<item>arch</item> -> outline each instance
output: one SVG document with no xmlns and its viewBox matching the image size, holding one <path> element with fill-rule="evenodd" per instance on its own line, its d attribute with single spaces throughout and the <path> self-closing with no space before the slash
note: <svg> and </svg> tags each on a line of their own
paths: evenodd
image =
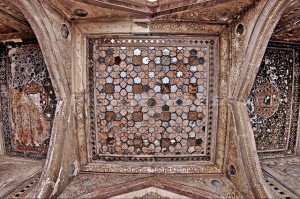
<svg viewBox="0 0 300 199">
<path fill-rule="evenodd" d="M 46 6 L 37 0 L 26 1 L 28 0 L 14 0 L 13 3 L 20 9 L 31 26 L 36 36 L 45 60 L 53 85 L 57 99 L 57 106 L 53 123 L 50 142 L 46 161 L 42 175 L 39 181 L 37 190 L 34 197 L 43 198 L 48 198 L 57 192 L 58 183 L 61 181 L 60 176 L 64 173 L 68 173 L 68 171 L 62 172 L 62 162 L 65 145 L 65 138 L 68 131 L 67 129 L 71 129 L 72 122 L 70 122 L 71 112 L 71 91 L 68 80 L 69 75 L 65 69 L 68 68 L 67 64 L 71 64 L 70 58 L 67 60 L 62 56 L 64 48 L 62 46 L 63 44 L 59 43 L 58 36 L 61 36 L 57 32 L 53 24 L 52 16 L 48 13 L 44 6 Z M 66 177 L 65 183 L 69 180 Z"/>
<path fill-rule="evenodd" d="M 245 103 L 251 90 L 262 59 L 270 38 L 276 26 L 284 11 L 295 3 L 297 1 L 280 0 L 274 1 L 268 0 L 265 4 L 252 30 L 246 49 L 241 65 L 235 67 L 238 67 L 240 72 L 238 76 L 240 80 L 235 83 L 231 101 L 230 104 L 233 113 L 235 126 L 236 126 L 238 143 L 241 151 L 242 163 L 252 192 L 255 198 L 270 198 L 272 195 L 268 187 L 264 181 L 258 158 L 253 132 L 248 115 L 248 111 Z"/>
<path fill-rule="evenodd" d="M 248 43 L 246 52 L 242 64 L 240 68 L 241 73 L 239 74 L 239 78 L 244 80 L 238 82 L 235 86 L 233 97 L 240 101 L 245 101 L 247 99 L 253 84 L 265 51 L 271 36 L 276 26 L 284 11 L 291 6 L 296 2 L 295 0 L 291 1 L 285 0 L 278 0 L 276 1 L 268 0 L 258 18 L 252 32 Z"/>
</svg>

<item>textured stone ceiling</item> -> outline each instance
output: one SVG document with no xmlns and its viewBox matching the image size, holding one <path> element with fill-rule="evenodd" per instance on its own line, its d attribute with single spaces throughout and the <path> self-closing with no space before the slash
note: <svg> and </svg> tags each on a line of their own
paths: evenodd
<svg viewBox="0 0 300 199">
<path fill-rule="evenodd" d="M 300 2 L 296 4 L 296 5 L 289 9 L 285 11 L 282 17 L 278 23 L 274 31 L 274 33 L 272 37 L 273 40 L 283 40 L 293 42 L 299 42 L 300 40 Z"/>
<path fill-rule="evenodd" d="M 203 0 L 199 1 L 193 0 L 182 1 L 174 0 L 164 0 L 158 1 L 158 4 L 149 2 L 142 0 L 131 0 L 127 1 L 121 0 L 116 1 L 108 0 L 49 0 L 48 3 L 54 5 L 56 9 L 65 14 L 69 18 L 74 18 L 80 20 L 117 20 L 121 18 L 130 20 L 135 19 L 160 20 L 171 20 L 175 21 L 179 20 L 200 21 L 204 21 L 216 23 L 228 23 L 235 19 L 242 17 L 245 12 L 252 7 L 254 7 L 257 1 L 251 0 L 239 0 L 235 1 L 229 0 L 223 0 L 209 1 Z M 11 2 L 7 0 L 0 0 L 0 40 L 4 40 L 16 38 L 30 38 L 34 36 L 32 29 L 19 9 Z M 300 3 L 297 3 L 295 6 L 285 11 L 276 28 L 272 37 L 273 40 L 282 40 L 295 42 L 299 42 L 300 34 Z M 88 12 L 87 16 L 81 17 L 74 14 L 75 9 L 82 9 Z"/>
<path fill-rule="evenodd" d="M 10 1 L 6 0 L 0 0 L 0 41 L 9 39 L 18 38 L 29 38 L 33 37 L 33 32 L 29 24 L 19 9 L 13 4 Z"/>
<path fill-rule="evenodd" d="M 8 34 L 16 32 L 16 30 L 12 28 L 1 23 L 0 24 L 0 34 Z"/>
<path fill-rule="evenodd" d="M 250 0 L 242 0 L 234 1 L 234 5 L 232 0 L 220 1 L 200 1 L 190 0 L 186 1 L 170 0 L 163 0 L 159 1 L 158 5 L 154 6 L 142 0 L 135 0 L 125 1 L 121 0 L 117 1 L 105 0 L 90 0 L 86 1 L 80 0 L 50 0 L 48 4 L 53 4 L 56 8 L 64 13 L 70 18 L 90 20 L 127 19 L 171 20 L 175 21 L 179 20 L 202 21 L 206 21 L 216 23 L 227 23 L 235 19 L 242 17 L 244 12 L 246 12 L 249 8 L 254 7 L 256 1 Z M 12 39 L 13 38 L 32 37 L 33 33 L 27 21 L 19 9 L 8 0 L 0 0 L 0 40 Z M 300 33 L 300 15 L 299 11 L 300 7 L 300 2 L 292 8 L 285 11 L 276 28 L 272 37 L 272 40 L 299 41 Z M 87 17 L 81 17 L 74 14 L 75 9 L 82 9 L 88 12 Z"/>
<path fill-rule="evenodd" d="M 172 19 L 195 20 L 215 21 L 224 22 L 224 21 L 229 22 L 236 18 L 237 18 L 250 8 L 255 6 L 256 1 L 250 0 L 240 0 L 236 1 L 228 0 L 207 1 L 207 0 L 198 1 L 194 0 L 181 1 L 175 0 L 166 0 L 158 1 L 158 3 L 152 3 L 142 0 L 132 0 L 128 1 L 120 0 L 116 1 L 108 0 L 51 0 L 52 3 L 58 7 L 65 9 L 65 13 L 69 15 L 72 18 L 80 19 L 105 18 L 126 18 L 130 19 L 135 18 L 141 18 L 165 20 Z M 83 18 L 75 15 L 73 11 L 77 9 L 82 9 L 88 12 L 87 16 Z"/>
</svg>

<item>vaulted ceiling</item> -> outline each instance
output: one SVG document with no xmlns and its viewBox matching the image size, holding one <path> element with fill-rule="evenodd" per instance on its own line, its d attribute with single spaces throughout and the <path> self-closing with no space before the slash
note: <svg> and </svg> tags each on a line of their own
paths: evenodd
<svg viewBox="0 0 300 199">
<path fill-rule="evenodd" d="M 20 10 L 13 4 L 8 0 L 1 0 L 0 3 L 0 41 L 18 38 L 29 38 L 34 36 L 33 32 L 29 24 Z"/>
<path fill-rule="evenodd" d="M 128 180 L 136 180 L 131 189 L 136 189 L 140 186 L 144 186 L 145 179 L 150 183 L 146 185 L 151 187 L 162 188 L 167 185 L 172 189 L 179 186 L 181 191 L 186 189 L 184 185 L 192 187 L 185 192 L 192 192 L 197 188 L 201 189 L 206 186 L 215 190 L 217 195 L 232 194 L 225 191 L 233 192 L 239 198 L 239 190 L 235 190 L 235 185 L 231 185 L 231 181 L 240 182 L 235 179 L 244 179 L 243 183 L 249 180 L 249 187 L 261 186 L 255 181 L 261 177 L 256 176 L 252 182 L 244 176 L 257 171 L 252 162 L 252 151 L 245 147 L 248 135 L 240 133 L 238 139 L 234 131 L 242 132 L 246 129 L 239 126 L 245 120 L 232 118 L 246 112 L 240 112 L 239 103 L 233 107 L 233 116 L 227 113 L 226 99 L 227 91 L 222 91 L 227 89 L 227 71 L 235 71 L 234 66 L 239 62 L 230 62 L 235 59 L 231 57 L 226 49 L 234 49 L 229 52 L 239 51 L 239 48 L 233 45 L 239 43 L 238 39 L 245 40 L 245 47 L 248 43 L 247 37 L 239 37 L 235 40 L 230 40 L 230 34 L 235 32 L 228 31 L 228 27 L 234 26 L 238 23 L 250 24 L 258 24 L 249 17 L 254 9 L 263 7 L 260 3 L 269 2 L 265 0 L 159 0 L 154 2 L 147 0 L 33 0 L 31 1 L 45 8 L 46 18 L 53 26 L 48 28 L 57 32 L 52 35 L 56 36 L 55 49 L 60 49 L 52 55 L 59 54 L 58 59 L 53 59 L 53 65 L 49 64 L 49 68 L 54 71 L 54 79 L 65 79 L 58 75 L 58 71 L 66 71 L 66 77 L 73 77 L 72 82 L 81 82 L 75 83 L 76 101 L 76 118 L 84 128 L 78 127 L 78 140 L 83 142 L 82 147 L 87 145 L 84 134 L 86 129 L 91 132 L 86 150 L 80 147 L 81 171 L 87 171 L 79 175 L 67 189 L 65 193 L 72 193 L 69 189 L 80 195 L 85 193 L 85 188 L 81 189 L 85 183 L 88 187 L 99 188 L 99 192 L 91 192 L 96 196 L 106 196 L 107 193 L 111 194 L 111 190 L 128 189 Z M 186 37 L 176 36 L 167 37 L 163 31 L 160 36 L 143 36 L 139 35 L 131 36 L 108 35 L 97 38 L 88 38 L 87 49 L 82 48 L 84 42 L 80 40 L 86 38 L 80 34 L 86 24 L 92 29 L 97 26 L 95 32 L 88 32 L 87 36 L 105 33 L 99 24 L 104 24 L 110 30 L 116 23 L 128 23 L 132 24 L 140 22 L 150 24 L 168 24 L 177 25 L 177 21 L 200 25 L 224 27 L 220 32 L 216 31 L 212 34 L 218 34 L 226 32 L 226 36 L 220 36 L 221 40 L 216 36 L 192 36 Z M 20 9 L 13 4 L 14 0 L 0 0 L 0 42 L 18 39 L 34 38 L 34 32 Z M 279 40 L 295 42 L 300 42 L 300 12 L 300 1 L 292 8 L 284 12 L 272 36 L 272 40 Z M 50 177 L 59 175 L 58 179 L 53 181 L 57 185 L 63 187 L 62 183 L 66 183 L 68 179 L 64 176 L 66 172 L 70 176 L 76 175 L 78 168 L 78 162 L 72 163 L 71 159 L 66 158 L 70 151 L 60 153 L 54 152 L 56 158 L 61 154 L 61 168 L 67 168 L 59 170 L 58 166 Z M 183 61 L 191 65 L 189 74 L 196 76 L 191 78 L 186 77 L 186 86 L 181 88 L 182 100 L 177 98 L 177 82 L 171 84 L 172 77 L 176 75 L 179 79 L 186 70 L 182 65 Z M 273 140 L 268 143 L 267 149 L 263 143 L 257 147 L 262 154 L 267 150 L 274 152 L 274 146 L 278 151 L 290 143 L 286 142 L 282 145 L 275 146 Z M 136 123 L 138 124 L 132 128 L 134 133 L 148 132 L 147 128 L 154 124 L 156 118 L 157 134 L 155 128 L 150 128 L 146 138 L 131 133 L 125 134 L 127 127 Z M 83 77 L 89 80 L 87 85 L 81 83 L 82 77 L 78 78 L 86 68 L 81 59 L 88 55 L 87 63 L 94 63 L 89 66 L 88 75 Z M 89 176 L 90 172 L 134 173 L 138 175 L 128 176 L 122 175 L 94 175 L 95 178 Z M 118 99 L 122 95 L 128 98 L 135 95 L 134 100 L 129 100 L 134 104 L 143 103 L 150 108 L 141 110 L 139 106 L 127 105 L 129 101 Z M 68 145 L 63 145 L 68 142 L 56 140 L 52 146 L 59 151 L 62 146 L 66 149 L 76 151 Z M 178 107 L 184 103 L 191 104 L 188 98 L 198 96 L 206 100 L 194 102 L 197 106 Z M 151 92 L 151 95 L 159 95 L 148 100 L 148 96 L 140 102 L 141 98 L 140 94 L 149 92 L 150 85 L 155 87 L 152 89 L 158 93 Z M 283 64 L 280 73 L 288 73 L 293 70 L 292 64 Z M 107 127 L 113 123 L 115 132 L 122 132 L 115 136 L 113 131 L 105 132 L 101 130 L 102 126 Z M 215 101 L 209 102 L 205 99 L 220 99 L 220 104 L 216 104 L 218 111 L 213 110 L 213 106 L 207 107 Z M 82 107 L 88 107 L 87 122 L 92 124 L 85 126 L 85 118 L 80 116 L 86 113 Z M 155 176 L 157 171 L 170 174 L 170 178 Z M 88 99 L 98 99 L 85 102 L 84 88 L 90 91 Z M 183 34 L 200 34 L 198 28 L 193 31 L 187 29 Z M 203 119 L 207 110 L 207 119 L 197 126 L 193 122 Z M 162 132 L 169 129 L 171 137 L 161 137 Z M 123 67 L 127 69 L 118 73 L 112 68 L 116 64 L 118 69 Z M 160 93 L 171 93 L 170 89 L 173 93 L 171 101 L 166 94 L 162 98 Z M 48 158 L 53 164 L 47 168 L 54 169 L 57 160 Z M 210 90 L 210 94 L 202 96 L 203 89 Z M 157 70 L 161 76 L 154 77 L 155 73 L 149 69 Z M 181 123 L 187 126 L 185 134 L 180 126 Z M 224 89 L 220 86 L 214 84 L 218 82 L 226 85 Z M 264 134 L 256 133 L 262 137 L 257 139 L 266 140 Z M 47 42 L 42 46 L 45 51 L 45 45 L 53 41 L 46 38 Z M 202 133 L 196 139 L 193 131 Z M 4 49 L 1 54 L 14 54 Z M 148 65 L 147 70 L 142 70 L 140 65 Z M 93 161 L 85 165 L 84 161 L 89 158 Z M 43 52 L 47 55 L 52 56 L 51 50 Z M 199 65 L 199 73 L 194 69 L 194 65 Z M 116 141 L 122 143 L 122 147 L 114 145 Z M 54 67 L 58 66 L 55 61 L 62 64 L 58 70 Z M 293 137 L 285 133 L 285 138 L 296 137 L 295 132 Z M 296 145 L 295 139 L 291 139 L 292 147 Z M 167 128 L 170 122 L 176 129 Z M 231 117 L 226 125 L 226 114 Z M 268 99 L 258 106 L 270 103 Z M 242 164 L 237 157 L 241 157 L 244 153 Z M 64 136 L 71 135 L 68 128 Z M 63 82 L 61 87 L 68 87 L 67 83 Z M 194 174 L 190 176 L 184 176 L 185 172 Z M 113 33 L 119 34 L 120 26 Z M 100 189 L 97 184 L 108 186 Z M 198 176 L 208 172 L 210 176 Z M 184 96 L 183 92 L 195 94 Z M 144 126 L 140 126 L 142 120 L 146 121 Z M 130 33 L 131 29 L 127 28 L 124 32 Z M 211 34 L 210 30 L 205 30 L 205 34 Z M 258 97 L 269 97 L 263 93 Z M 155 110 L 159 110 L 161 114 L 155 114 Z M 227 130 L 233 132 L 225 136 Z M 288 82 L 293 83 L 291 75 Z M 52 134 L 60 136 L 59 131 Z M 119 106 L 123 108 L 119 115 Z M 142 78 L 145 85 L 140 85 Z M 279 95 L 274 88 L 274 95 Z M 91 150 L 91 155 L 84 153 Z M 77 52 L 76 56 L 71 54 L 77 50 Z M 69 123 L 64 129 L 73 125 Z M 173 31 L 166 29 L 167 34 Z M 24 64 L 28 58 L 24 56 Z M 121 47 L 120 42 L 127 46 Z M 237 52 L 236 57 L 243 53 Z M 207 74 L 213 74 L 208 79 Z M 243 189 L 246 183 L 240 185 Z M 170 68 L 176 73 L 169 72 Z M 163 104 L 169 100 L 170 104 Z M 159 109 L 154 110 L 156 104 Z M 277 74 L 274 70 L 271 75 Z M 150 115 L 148 111 L 153 108 Z M 162 156 L 151 157 L 158 154 Z M 299 115 L 294 110 L 295 116 Z M 241 149 L 241 154 L 236 152 Z M 193 185 L 198 185 L 194 190 Z M 252 48 L 248 51 L 252 54 Z M 197 115 L 195 109 L 200 112 Z M 142 141 L 146 147 L 142 147 Z M 227 159 L 223 157 L 229 154 Z M 169 155 L 166 159 L 163 155 Z M 92 195 L 84 195 L 89 198 Z M 203 142 L 204 148 L 200 147 Z M 176 165 L 172 162 L 181 163 Z M 287 151 L 284 155 L 291 153 Z M 69 32 L 72 38 L 68 37 Z M 71 137 L 68 143 L 72 142 Z M 269 53 L 274 57 L 274 53 Z M 268 88 L 272 88 L 270 83 Z M 239 140 L 242 136 L 244 140 Z M 246 172 L 248 168 L 252 170 Z M 31 0 L 22 0 L 26 2 Z M 45 178 L 47 174 L 40 179 Z M 154 146 L 157 151 L 153 150 Z M 253 29 L 249 28 L 249 32 Z"/>
<path fill-rule="evenodd" d="M 232 0 L 219 0 L 215 1 L 201 0 L 188 0 L 184 1 L 178 0 L 163 0 L 151 3 L 145 0 L 132 0 L 128 1 L 120 0 L 68 0 L 57 0 L 58 5 L 60 5 L 65 8 L 65 12 L 68 13 L 69 17 L 78 19 L 83 18 L 73 13 L 77 9 L 82 9 L 88 12 L 87 16 L 85 18 L 112 18 L 124 17 L 129 19 L 136 18 L 145 18 L 151 20 L 182 19 L 189 20 L 212 21 L 229 22 L 240 15 L 250 7 L 254 6 L 256 1 L 250 0 L 241 0 L 235 1 L 234 5 L 232 4 Z"/>
<path fill-rule="evenodd" d="M 272 39 L 277 40 L 281 40 L 293 42 L 300 42 L 300 2 L 294 6 L 290 8 L 285 11 L 275 29 L 273 34 Z"/>
<path fill-rule="evenodd" d="M 184 1 L 178 0 L 160 0 L 156 2 L 151 2 L 144 0 L 62 0 L 50 0 L 47 2 L 56 8 L 56 9 L 65 14 L 67 18 L 78 20 L 99 20 L 103 21 L 123 19 L 121 20 L 148 21 L 158 20 L 185 21 L 198 21 L 209 23 L 228 23 L 243 16 L 246 11 L 256 5 L 257 1 L 253 0 L 238 0 L 233 2 L 232 0 L 218 0 L 214 1 L 204 0 L 188 0 Z M 33 38 L 34 34 L 28 22 L 20 10 L 9 0 L 0 0 L 0 41 L 18 38 Z M 299 42 L 300 34 L 300 2 L 293 7 L 285 11 L 276 28 L 272 37 L 273 40 L 282 40 L 294 42 Z"/>
</svg>

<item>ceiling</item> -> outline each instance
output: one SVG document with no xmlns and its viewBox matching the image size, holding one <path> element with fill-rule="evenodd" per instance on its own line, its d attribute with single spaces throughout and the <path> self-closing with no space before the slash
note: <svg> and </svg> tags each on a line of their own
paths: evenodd
<svg viewBox="0 0 300 199">
<path fill-rule="evenodd" d="M 148 2 L 145 0 L 131 0 L 127 1 L 123 0 L 51 0 L 53 4 L 57 6 L 60 5 L 60 8 L 64 8 L 64 12 L 71 18 L 74 18 L 79 20 L 84 18 L 74 14 L 75 9 L 82 9 L 88 12 L 84 19 L 98 19 L 108 18 L 112 19 L 121 17 L 129 19 L 136 18 L 146 18 L 152 20 L 166 20 L 171 19 L 196 20 L 220 22 L 229 22 L 237 18 L 248 9 L 254 6 L 257 1 L 251 0 L 236 0 L 233 5 L 233 0 L 188 0 L 184 1 L 178 0 L 160 0 L 155 3 Z"/>
<path fill-rule="evenodd" d="M 18 38 L 29 38 L 34 36 L 32 29 L 20 10 L 13 4 L 8 0 L 0 0 L 0 41 L 8 40 Z"/>
<path fill-rule="evenodd" d="M 256 0 L 195 0 L 160 0 L 154 4 L 145 0 L 60 0 L 49 0 L 48 3 L 71 19 L 86 21 L 102 20 L 106 21 L 111 20 L 118 20 L 122 19 L 133 20 L 141 19 L 151 21 L 157 20 L 164 21 L 193 21 L 209 23 L 219 23 L 221 24 L 228 23 L 243 16 L 247 10 L 255 6 Z M 34 34 L 29 24 L 19 9 L 9 0 L 0 0 L 0 41 L 8 40 L 16 38 L 33 38 Z M 289 9 L 285 11 L 276 28 L 272 37 L 273 40 L 280 40 L 292 42 L 299 42 L 300 34 L 300 2 Z M 77 9 L 81 9 L 87 12 L 86 17 L 78 16 L 73 12 Z"/>
<path fill-rule="evenodd" d="M 16 30 L 12 28 L 1 23 L 0 24 L 0 34 L 14 33 L 17 32 Z"/>
<path fill-rule="evenodd" d="M 274 40 L 282 40 L 292 42 L 300 42 L 300 2 L 299 2 L 289 9 L 286 10 L 277 25 L 274 31 L 272 38 Z"/>
</svg>

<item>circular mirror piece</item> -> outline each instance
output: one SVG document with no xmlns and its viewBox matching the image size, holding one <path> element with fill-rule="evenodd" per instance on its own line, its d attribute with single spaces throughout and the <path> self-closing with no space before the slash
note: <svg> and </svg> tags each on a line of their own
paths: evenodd
<svg viewBox="0 0 300 199">
<path fill-rule="evenodd" d="M 80 17 L 84 17 L 88 15 L 88 12 L 86 10 L 80 9 L 75 9 L 74 12 L 74 14 Z"/>
<path fill-rule="evenodd" d="M 213 186 L 218 188 L 222 186 L 222 182 L 220 180 L 216 179 L 215 179 L 211 181 L 211 183 Z"/>
<path fill-rule="evenodd" d="M 236 28 L 236 34 L 239 36 L 243 36 L 245 29 L 243 24 L 238 24 Z"/>
<path fill-rule="evenodd" d="M 76 168 L 77 167 L 73 164 L 70 165 L 70 171 L 69 169 L 70 176 L 74 176 L 76 173 L 75 174 Z"/>
<path fill-rule="evenodd" d="M 67 25 L 63 24 L 61 27 L 61 34 L 63 38 L 67 38 L 69 35 L 69 27 L 68 29 Z"/>
<path fill-rule="evenodd" d="M 228 167 L 228 171 L 231 176 L 232 174 L 232 176 L 236 174 L 237 170 L 236 171 L 236 166 L 235 165 L 231 165 Z"/>
</svg>

